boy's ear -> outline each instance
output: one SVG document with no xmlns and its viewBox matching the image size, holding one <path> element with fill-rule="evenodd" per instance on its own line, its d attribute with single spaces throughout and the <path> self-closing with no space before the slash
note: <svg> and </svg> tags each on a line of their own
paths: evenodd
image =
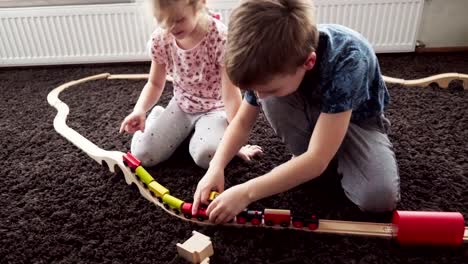
<svg viewBox="0 0 468 264">
<path fill-rule="evenodd" d="M 311 52 L 308 56 L 304 64 L 305 69 L 307 70 L 311 70 L 315 65 L 316 61 L 316 57 L 317 57 L 315 52 Z"/>
</svg>

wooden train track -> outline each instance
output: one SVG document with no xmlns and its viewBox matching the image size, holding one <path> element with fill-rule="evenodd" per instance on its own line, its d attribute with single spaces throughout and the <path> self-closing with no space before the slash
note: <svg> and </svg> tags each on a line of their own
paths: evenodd
<svg viewBox="0 0 468 264">
<path fill-rule="evenodd" d="M 118 151 L 112 151 L 101 149 L 89 140 L 68 126 L 66 122 L 69 111 L 69 107 L 58 98 L 59 94 L 66 89 L 76 85 L 91 81 L 105 79 L 147 79 L 148 74 L 135 74 L 113 75 L 109 73 L 104 73 L 65 83 L 52 90 L 47 97 L 48 103 L 57 110 L 57 114 L 54 119 L 53 124 L 56 131 L 76 146 L 101 165 L 105 162 L 111 172 L 116 172 L 116 166 L 121 170 L 125 178 L 127 184 L 136 184 L 141 195 L 167 213 L 182 220 L 202 225 L 214 225 L 207 221 L 199 221 L 193 218 L 189 219 L 170 210 L 166 209 L 164 205 L 151 195 L 150 191 L 141 183 L 133 172 L 128 167 L 124 165 L 122 157 L 125 153 Z M 291 229 L 310 232 L 371 236 L 389 238 L 395 237 L 398 231 L 398 227 L 394 224 L 328 220 L 320 219 L 320 223 L 317 229 L 311 230 L 306 227 L 298 228 L 291 226 L 287 227 L 259 225 L 230 223 L 223 224 L 227 226 L 246 227 L 257 227 L 279 229 Z M 456 79 L 468 80 L 468 75 L 460 74 L 442 74 L 418 80 L 405 80 L 385 77 L 385 81 L 406 85 L 426 85 L 432 82 L 440 83 L 440 85 L 447 85 L 451 80 Z M 463 241 L 468 241 L 468 228 L 465 227 Z"/>
<path fill-rule="evenodd" d="M 419 79 L 409 80 L 402 79 L 385 76 L 382 77 L 386 83 L 393 84 L 399 84 L 403 86 L 414 87 L 426 87 L 435 82 L 439 87 L 444 88 L 448 88 L 449 84 L 454 80 L 461 80 L 463 83 L 464 89 L 468 89 L 468 74 L 452 73 L 444 73 L 423 78 Z M 148 78 L 148 74 L 120 74 L 118 75 L 109 75 L 108 79 L 130 79 L 135 80 Z M 167 76 L 166 80 L 172 83 L 172 78 L 169 76 Z"/>
<path fill-rule="evenodd" d="M 448 88 L 449 84 L 454 80 L 461 80 L 463 83 L 464 89 L 467 89 L 468 83 L 468 74 L 452 73 L 446 73 L 440 74 L 424 78 L 412 80 L 407 80 L 383 76 L 384 82 L 392 84 L 399 84 L 404 86 L 419 87 L 426 87 L 435 82 L 439 87 L 444 88 Z"/>
</svg>

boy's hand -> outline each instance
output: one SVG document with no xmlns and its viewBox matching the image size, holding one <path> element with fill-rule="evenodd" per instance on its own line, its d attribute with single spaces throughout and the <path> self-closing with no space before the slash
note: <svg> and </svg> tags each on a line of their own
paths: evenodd
<svg viewBox="0 0 468 264">
<path fill-rule="evenodd" d="M 218 224 L 227 222 L 231 220 L 249 205 L 251 201 L 250 201 L 248 196 L 247 185 L 244 183 L 232 187 L 228 189 L 216 197 L 207 208 L 207 214 L 211 222 Z"/>
<path fill-rule="evenodd" d="M 244 145 L 239 151 L 237 155 L 237 156 L 246 161 L 251 161 L 253 157 L 263 154 L 263 151 L 261 147 L 256 145 Z"/>
<path fill-rule="evenodd" d="M 220 193 L 224 190 L 224 170 L 209 169 L 205 175 L 199 182 L 196 189 L 193 200 L 192 211 L 192 215 L 196 215 L 198 208 L 201 204 L 208 204 L 208 199 L 211 191 L 216 191 Z"/>
<path fill-rule="evenodd" d="M 120 127 L 119 133 L 123 133 L 124 131 L 131 134 L 134 133 L 139 130 L 143 132 L 144 132 L 145 125 L 146 113 L 143 111 L 134 111 L 126 117 L 122 123 Z"/>
</svg>

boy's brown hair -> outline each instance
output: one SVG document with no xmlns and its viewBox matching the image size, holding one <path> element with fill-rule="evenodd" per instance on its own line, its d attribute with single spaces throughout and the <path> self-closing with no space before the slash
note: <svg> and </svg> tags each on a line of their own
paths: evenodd
<svg viewBox="0 0 468 264">
<path fill-rule="evenodd" d="M 315 21 L 314 8 L 312 0 L 244 0 L 233 12 L 230 18 L 225 59 L 227 74 L 233 83 L 243 89 L 253 84 L 263 84 L 271 80 L 275 75 L 293 73 L 300 65 L 304 64 L 309 54 L 317 49 L 318 41 L 318 32 Z"/>
</svg>

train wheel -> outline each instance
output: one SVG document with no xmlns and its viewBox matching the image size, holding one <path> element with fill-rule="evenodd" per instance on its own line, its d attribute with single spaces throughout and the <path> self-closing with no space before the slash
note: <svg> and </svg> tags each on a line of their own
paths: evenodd
<svg viewBox="0 0 468 264">
<path fill-rule="evenodd" d="M 157 200 L 161 203 L 163 203 L 163 201 L 161 197 L 157 197 Z"/>
<path fill-rule="evenodd" d="M 251 223 L 254 225 L 259 225 L 261 222 L 261 220 L 255 218 L 251 220 Z"/>
<path fill-rule="evenodd" d="M 268 226 L 273 226 L 274 224 L 272 220 L 268 220 L 268 222 L 267 220 L 265 224 Z"/>
<path fill-rule="evenodd" d="M 285 227 L 287 227 L 291 224 L 288 222 L 282 222 L 281 221 L 280 226 Z"/>
<path fill-rule="evenodd" d="M 166 203 L 164 203 L 164 207 L 168 210 L 170 209 L 169 205 Z"/>
<path fill-rule="evenodd" d="M 180 211 L 177 209 L 173 209 L 173 212 L 178 215 L 180 214 Z"/>
<path fill-rule="evenodd" d="M 308 225 L 308 228 L 311 230 L 316 230 L 318 227 L 318 225 L 314 223 L 312 223 Z"/>
<path fill-rule="evenodd" d="M 135 170 L 129 166 L 127 162 L 124 160 L 123 163 L 125 166 L 129 168 L 132 173 L 135 173 Z"/>
<path fill-rule="evenodd" d="M 242 217 L 237 217 L 236 222 L 239 224 L 245 224 L 246 223 L 246 219 Z"/>
<path fill-rule="evenodd" d="M 192 217 L 192 215 L 190 214 L 184 214 L 184 217 L 188 219 L 191 219 Z"/>
<path fill-rule="evenodd" d="M 295 228 L 302 228 L 304 226 L 302 222 L 298 221 L 295 221 L 292 223 Z"/>
<path fill-rule="evenodd" d="M 200 221 L 204 221 L 204 218 L 202 216 L 198 216 L 197 219 Z"/>
</svg>

